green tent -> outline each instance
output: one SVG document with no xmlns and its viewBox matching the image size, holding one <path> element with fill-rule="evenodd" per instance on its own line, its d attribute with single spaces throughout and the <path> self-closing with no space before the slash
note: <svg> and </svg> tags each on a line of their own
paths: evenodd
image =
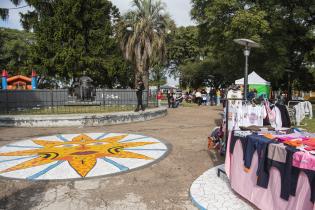
<svg viewBox="0 0 315 210">
<path fill-rule="evenodd" d="M 268 98 L 269 98 L 270 94 L 270 82 L 269 82 L 265 80 L 261 77 L 255 72 L 254 71 L 248 75 L 248 81 L 249 89 L 256 89 L 257 91 L 258 96 L 260 96 L 262 95 Z M 235 84 L 240 85 L 244 85 L 244 78 L 238 80 L 237 81 L 236 79 Z"/>
</svg>

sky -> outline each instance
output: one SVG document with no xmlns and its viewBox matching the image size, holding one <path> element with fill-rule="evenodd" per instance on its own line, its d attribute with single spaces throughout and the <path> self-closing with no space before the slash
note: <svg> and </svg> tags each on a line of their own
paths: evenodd
<svg viewBox="0 0 315 210">
<path fill-rule="evenodd" d="M 161 0 L 166 3 L 167 9 L 167 11 L 173 19 L 176 22 L 177 26 L 183 26 L 194 25 L 194 23 L 191 19 L 190 16 L 191 4 L 190 0 Z M 29 10 L 31 10 L 30 6 L 25 8 L 13 10 L 15 9 L 13 9 L 9 11 L 9 19 L 4 21 L 0 20 L 0 27 L 4 27 L 16 29 L 22 30 L 22 27 L 20 23 L 20 17 L 19 12 L 25 13 Z M 113 4 L 117 6 L 122 14 L 131 9 L 131 4 L 132 0 L 111 0 Z M 11 2 L 10 0 L 0 0 L 0 8 L 13 8 L 15 7 Z M 24 1 L 19 5 L 22 6 L 26 5 Z"/>
</svg>

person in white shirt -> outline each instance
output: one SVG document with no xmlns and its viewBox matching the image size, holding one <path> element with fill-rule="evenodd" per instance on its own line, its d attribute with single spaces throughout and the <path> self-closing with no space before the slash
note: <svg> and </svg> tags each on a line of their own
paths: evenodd
<svg viewBox="0 0 315 210">
<path fill-rule="evenodd" d="M 202 95 L 200 91 L 201 90 L 197 90 L 195 95 L 196 97 L 196 101 L 199 106 L 201 105 L 202 101 Z"/>
</svg>

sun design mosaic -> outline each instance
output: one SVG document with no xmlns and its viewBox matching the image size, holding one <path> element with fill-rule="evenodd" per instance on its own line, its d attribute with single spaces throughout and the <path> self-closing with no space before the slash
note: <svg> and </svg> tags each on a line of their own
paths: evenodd
<svg viewBox="0 0 315 210">
<path fill-rule="evenodd" d="M 103 133 L 92 133 L 88 134 L 72 134 L 43 137 L 21 141 L 6 145 L 0 148 L 0 176 L 11 178 L 38 180 L 71 179 L 92 177 L 118 173 L 143 166 L 151 163 L 159 159 L 165 155 L 168 149 L 166 145 L 159 140 L 149 137 L 131 134 Z"/>
</svg>

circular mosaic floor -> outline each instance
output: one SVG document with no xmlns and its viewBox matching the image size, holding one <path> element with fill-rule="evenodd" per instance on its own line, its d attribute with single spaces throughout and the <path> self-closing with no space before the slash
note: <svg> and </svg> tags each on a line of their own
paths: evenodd
<svg viewBox="0 0 315 210">
<path fill-rule="evenodd" d="M 42 137 L 24 140 L 9 144 L 0 148 L 0 176 L 9 178 L 37 180 L 54 180 L 69 179 L 88 178 L 106 175 L 119 173 L 144 166 L 156 161 L 166 155 L 168 148 L 165 144 L 158 140 L 153 138 L 140 135 L 115 133 L 88 133 L 86 134 L 70 134 Z"/>
</svg>

